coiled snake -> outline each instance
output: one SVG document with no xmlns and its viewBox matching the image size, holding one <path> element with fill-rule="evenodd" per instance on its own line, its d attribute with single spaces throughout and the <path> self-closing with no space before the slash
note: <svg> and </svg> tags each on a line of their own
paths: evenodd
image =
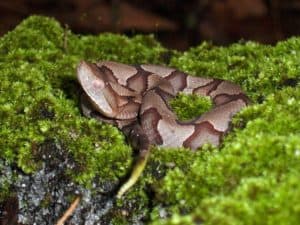
<svg viewBox="0 0 300 225">
<path fill-rule="evenodd" d="M 249 99 L 243 92 L 239 86 L 228 81 L 218 79 L 197 77 L 188 75 L 176 69 L 163 66 L 153 65 L 140 65 L 134 66 L 108 61 L 104 61 L 96 63 L 90 63 L 83 61 L 78 65 L 77 72 L 77 78 L 84 92 L 81 97 L 81 107 L 84 115 L 98 119 L 115 125 L 124 132 L 133 147 L 139 150 L 138 161 L 134 167 L 132 174 L 128 181 L 120 188 L 117 197 L 121 197 L 136 181 L 145 166 L 151 145 L 159 145 L 167 147 L 185 147 L 194 150 L 200 147 L 205 143 L 210 143 L 213 145 L 219 145 L 222 137 L 229 129 L 232 116 L 238 112 L 244 107 L 249 104 Z M 212 109 L 193 120 L 188 122 L 182 122 L 178 120 L 175 114 L 169 106 L 168 101 L 176 96 L 180 92 L 205 96 L 209 96 L 213 103 Z"/>
</svg>

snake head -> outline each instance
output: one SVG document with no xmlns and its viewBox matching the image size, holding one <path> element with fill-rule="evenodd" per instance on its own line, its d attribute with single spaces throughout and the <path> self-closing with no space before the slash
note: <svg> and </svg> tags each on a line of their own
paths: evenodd
<svg viewBox="0 0 300 225">
<path fill-rule="evenodd" d="M 101 114 L 110 118 L 114 117 L 116 112 L 114 110 L 115 106 L 115 99 L 112 95 L 109 89 L 110 85 L 108 80 L 104 73 L 94 64 L 83 61 L 81 61 L 77 68 L 77 78 L 81 86 L 93 108 Z"/>
</svg>

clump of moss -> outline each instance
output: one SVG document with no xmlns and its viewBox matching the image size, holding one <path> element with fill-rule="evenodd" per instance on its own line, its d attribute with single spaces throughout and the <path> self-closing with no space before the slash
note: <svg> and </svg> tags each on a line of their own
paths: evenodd
<svg viewBox="0 0 300 225">
<path fill-rule="evenodd" d="M 172 108 L 175 112 L 179 119 L 183 121 L 192 119 L 208 111 L 212 108 L 212 102 L 209 97 L 205 97 L 196 95 L 188 95 L 181 93 L 169 102 Z"/>
<path fill-rule="evenodd" d="M 0 112 L 2 118 L 6 118 L 1 130 L 1 155 L 11 162 L 17 159 L 20 167 L 26 172 L 33 172 L 35 168 L 35 163 L 28 163 L 28 158 L 32 153 L 32 143 L 41 143 L 47 138 L 53 138 L 63 140 L 78 162 L 83 161 L 84 167 L 91 167 L 89 173 L 97 173 L 96 167 L 101 164 L 102 160 L 109 162 L 116 157 L 126 157 L 130 153 L 129 148 L 123 145 L 125 139 L 116 129 L 110 126 L 97 123 L 93 120 L 89 120 L 80 116 L 77 99 L 78 95 L 75 77 L 75 65 L 82 59 L 95 61 L 100 60 L 114 60 L 133 63 L 150 61 L 158 63 L 159 54 L 165 51 L 151 36 L 147 37 L 137 36 L 132 39 L 120 35 L 106 34 L 98 36 L 76 36 L 68 30 L 64 30 L 55 20 L 46 17 L 32 16 L 23 22 L 14 30 L 1 38 L 0 51 L 2 56 L 1 65 L 1 107 Z M 109 171 L 103 171 L 103 175 L 107 174 L 112 175 Z M 111 152 L 106 157 L 104 152 Z M 119 152 L 114 157 L 112 152 Z M 83 183 L 88 181 L 82 178 Z M 88 175 L 92 178 L 96 175 Z M 94 158 L 95 154 L 99 156 Z"/>
</svg>

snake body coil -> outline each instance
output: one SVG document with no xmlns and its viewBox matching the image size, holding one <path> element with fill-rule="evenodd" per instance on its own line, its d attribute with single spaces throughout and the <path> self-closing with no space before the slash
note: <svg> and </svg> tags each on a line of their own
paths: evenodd
<svg viewBox="0 0 300 225">
<path fill-rule="evenodd" d="M 82 61 L 78 66 L 77 71 L 77 77 L 84 91 L 81 97 L 81 104 L 82 110 L 85 116 L 92 117 L 115 125 L 124 132 L 134 148 L 140 150 L 139 161 L 134 168 L 131 178 L 121 188 L 118 194 L 119 197 L 135 182 L 145 166 L 146 160 L 149 154 L 150 145 L 159 145 L 167 147 L 185 147 L 194 150 L 209 142 L 213 145 L 219 145 L 222 138 L 228 131 L 230 127 L 231 118 L 244 107 L 249 104 L 249 99 L 243 92 L 239 86 L 228 81 L 218 79 L 197 77 L 189 75 L 176 69 L 162 66 L 152 65 L 144 65 L 132 66 L 114 62 L 106 61 L 100 62 L 95 64 Z M 209 96 L 213 103 L 212 109 L 193 120 L 188 122 L 182 122 L 178 120 L 175 114 L 169 106 L 168 101 L 176 96 L 180 92 L 205 96 Z"/>
</svg>

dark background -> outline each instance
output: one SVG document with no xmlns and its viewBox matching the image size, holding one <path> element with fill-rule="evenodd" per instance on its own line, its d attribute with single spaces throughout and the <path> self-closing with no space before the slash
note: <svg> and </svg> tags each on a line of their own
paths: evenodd
<svg viewBox="0 0 300 225">
<path fill-rule="evenodd" d="M 148 1 L 130 0 L 126 1 L 116 0 L 10 0 L 8 1 L 0 1 L 0 35 L 5 34 L 9 30 L 13 29 L 20 21 L 32 14 L 40 14 L 54 17 L 61 22 L 64 26 L 68 26 L 73 32 L 83 34 L 96 34 L 107 31 L 132 35 L 139 33 L 154 33 L 157 38 L 167 47 L 182 50 L 192 46 L 198 45 L 202 40 L 207 40 L 219 45 L 226 45 L 242 39 L 247 40 L 254 40 L 259 42 L 272 44 L 278 41 L 300 33 L 300 0 L 191 0 L 187 1 L 181 0 L 154 0 Z"/>
</svg>

